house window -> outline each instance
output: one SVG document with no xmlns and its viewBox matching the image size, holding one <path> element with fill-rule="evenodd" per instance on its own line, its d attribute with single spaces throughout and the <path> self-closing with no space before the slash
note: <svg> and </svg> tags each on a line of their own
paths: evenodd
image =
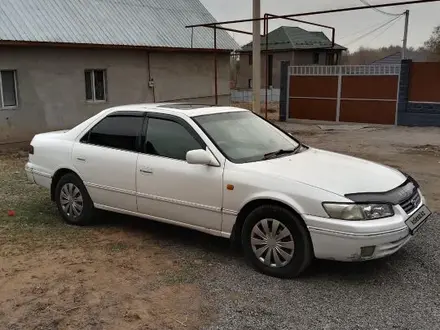
<svg viewBox="0 0 440 330">
<path fill-rule="evenodd" d="M 326 65 L 336 65 L 337 61 L 337 54 L 333 52 L 328 52 L 326 56 Z"/>
<path fill-rule="evenodd" d="M 94 102 L 107 101 L 106 70 L 85 70 L 85 78 L 86 100 L 89 101 Z"/>
<path fill-rule="evenodd" d="M 12 70 L 2 70 L 0 73 L 0 108 L 9 108 L 17 106 L 17 90 L 16 75 L 16 71 Z"/>
<path fill-rule="evenodd" d="M 252 79 L 248 79 L 248 88 L 252 88 Z"/>
<path fill-rule="evenodd" d="M 248 58 L 249 60 L 249 64 L 251 67 L 253 63 L 253 59 L 252 54 L 249 54 Z"/>
<path fill-rule="evenodd" d="M 320 54 L 316 52 L 317 53 L 313 53 L 313 64 L 319 64 L 319 62 Z"/>
<path fill-rule="evenodd" d="M 272 55 L 268 55 L 268 87 L 273 86 L 273 55 L 271 54 Z"/>
</svg>

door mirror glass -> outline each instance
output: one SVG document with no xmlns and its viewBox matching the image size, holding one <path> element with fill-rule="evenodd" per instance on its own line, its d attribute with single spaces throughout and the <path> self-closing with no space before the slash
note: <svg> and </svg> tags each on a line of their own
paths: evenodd
<svg viewBox="0 0 440 330">
<path fill-rule="evenodd" d="M 190 164 L 208 165 L 212 164 L 212 157 L 210 153 L 202 149 L 198 149 L 196 150 L 192 150 L 187 152 L 186 157 L 186 161 Z"/>
</svg>

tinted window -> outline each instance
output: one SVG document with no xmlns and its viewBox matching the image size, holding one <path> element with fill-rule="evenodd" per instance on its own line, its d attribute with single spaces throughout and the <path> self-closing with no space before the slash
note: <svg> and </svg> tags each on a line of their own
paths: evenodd
<svg viewBox="0 0 440 330">
<path fill-rule="evenodd" d="M 143 121 L 143 117 L 129 116 L 120 115 L 122 116 L 114 116 L 106 117 L 91 130 L 88 136 L 88 143 L 96 145 L 114 148 L 131 151 L 136 151 L 137 139 L 139 133 L 142 127 Z"/>
<path fill-rule="evenodd" d="M 181 160 L 186 160 L 186 153 L 191 150 L 200 149 L 205 149 L 201 145 L 189 132 L 185 127 L 178 123 L 173 121 L 161 119 L 151 118 L 148 122 L 147 136 L 146 151 L 148 154 L 161 156 Z"/>
</svg>

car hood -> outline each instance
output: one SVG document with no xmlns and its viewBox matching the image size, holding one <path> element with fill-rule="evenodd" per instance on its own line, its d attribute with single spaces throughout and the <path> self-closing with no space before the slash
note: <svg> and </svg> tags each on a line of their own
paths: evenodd
<svg viewBox="0 0 440 330">
<path fill-rule="evenodd" d="M 380 192 L 388 191 L 400 185 L 406 180 L 406 176 L 399 171 L 389 167 L 369 161 L 349 156 L 317 149 L 309 148 L 309 149 L 294 155 L 258 162 L 246 164 L 254 170 L 266 175 L 269 174 L 296 181 L 335 193 L 342 196 L 351 193 Z"/>
</svg>

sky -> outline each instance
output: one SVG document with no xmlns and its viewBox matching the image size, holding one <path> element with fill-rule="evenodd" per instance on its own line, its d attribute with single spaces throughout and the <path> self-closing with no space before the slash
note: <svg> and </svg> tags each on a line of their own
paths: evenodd
<svg viewBox="0 0 440 330">
<path fill-rule="evenodd" d="M 368 10 L 303 17 L 299 19 L 336 27 L 336 42 L 345 46 L 352 52 L 362 46 L 367 47 L 377 47 L 402 44 L 404 28 L 404 16 L 369 35 L 369 32 L 395 18 L 370 9 Z M 382 10 L 396 14 L 403 13 L 406 9 L 410 10 L 408 42 L 408 46 L 419 47 L 429 38 L 435 26 L 440 25 L 440 2 L 386 8 Z M 261 0 L 261 15 L 268 13 L 282 15 L 304 12 L 358 6 L 363 5 L 360 0 Z M 218 21 L 252 18 L 252 0 L 200 0 Z M 315 31 L 323 31 L 330 38 L 329 30 L 322 29 L 312 26 L 277 19 L 270 21 L 268 29 L 272 30 L 282 25 L 296 26 Z M 251 37 L 243 34 L 231 33 L 240 45 L 251 41 Z M 227 27 L 243 30 L 252 31 L 252 23 L 240 23 L 242 24 L 227 25 Z M 404 1 L 402 0 L 369 0 L 369 4 Z"/>
</svg>

